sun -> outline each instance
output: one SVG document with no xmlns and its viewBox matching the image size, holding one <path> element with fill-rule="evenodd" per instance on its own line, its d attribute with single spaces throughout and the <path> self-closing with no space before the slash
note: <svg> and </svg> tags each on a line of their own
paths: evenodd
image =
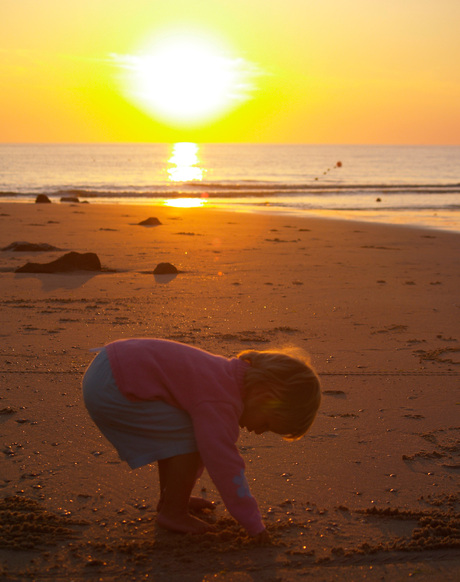
<svg viewBox="0 0 460 582">
<path fill-rule="evenodd" d="M 250 98 L 255 89 L 256 67 L 244 59 L 235 55 L 220 39 L 202 31 L 177 30 L 166 32 L 150 40 L 134 54 L 125 56 L 113 55 L 123 71 L 121 87 L 124 94 L 135 104 L 154 117 L 167 124 L 179 127 L 194 127 L 206 124 L 220 117 Z"/>
</svg>

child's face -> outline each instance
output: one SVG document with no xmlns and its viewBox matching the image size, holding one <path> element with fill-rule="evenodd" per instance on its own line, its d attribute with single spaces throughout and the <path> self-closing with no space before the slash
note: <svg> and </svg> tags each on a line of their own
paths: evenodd
<svg viewBox="0 0 460 582">
<path fill-rule="evenodd" d="M 239 422 L 240 426 L 246 428 L 250 432 L 254 432 L 257 434 L 261 434 L 270 430 L 270 421 L 268 411 L 262 407 L 257 407 L 249 405 L 246 405 L 242 415 L 241 416 Z"/>
<path fill-rule="evenodd" d="M 282 427 L 282 422 L 273 413 L 273 408 L 270 407 L 266 399 L 256 398 L 246 402 L 245 407 L 239 421 L 240 426 L 246 428 L 250 432 L 254 432 L 257 434 L 261 434 L 270 431 L 279 434 L 285 434 L 285 427 Z"/>
</svg>

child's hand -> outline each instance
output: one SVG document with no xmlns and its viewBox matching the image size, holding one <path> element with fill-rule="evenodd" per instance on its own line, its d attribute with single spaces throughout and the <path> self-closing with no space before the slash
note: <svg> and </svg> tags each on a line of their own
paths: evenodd
<svg viewBox="0 0 460 582">
<path fill-rule="evenodd" d="M 250 537 L 250 538 L 258 544 L 262 545 L 271 543 L 271 539 L 270 535 L 266 529 L 263 530 L 263 531 Z"/>
</svg>

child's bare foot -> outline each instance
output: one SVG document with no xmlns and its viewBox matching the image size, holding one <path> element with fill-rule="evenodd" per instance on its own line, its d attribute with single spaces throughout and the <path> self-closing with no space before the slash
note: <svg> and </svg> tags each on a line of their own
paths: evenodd
<svg viewBox="0 0 460 582">
<path fill-rule="evenodd" d="M 173 515 L 166 515 L 162 512 L 160 512 L 157 517 L 157 522 L 159 526 L 169 530 L 181 533 L 185 533 L 200 534 L 214 530 L 215 528 L 211 525 L 189 514 Z"/>
<path fill-rule="evenodd" d="M 189 500 L 189 510 L 192 511 L 198 511 L 196 512 L 202 511 L 206 509 L 214 510 L 216 505 L 212 502 L 203 498 L 191 496 Z"/>
<path fill-rule="evenodd" d="M 200 497 L 191 496 L 189 500 L 189 504 L 188 506 L 190 511 L 200 512 L 206 509 L 214 510 L 216 507 L 214 503 L 208 500 L 204 499 Z M 157 505 L 157 512 L 160 512 L 163 504 L 161 498 Z"/>
</svg>

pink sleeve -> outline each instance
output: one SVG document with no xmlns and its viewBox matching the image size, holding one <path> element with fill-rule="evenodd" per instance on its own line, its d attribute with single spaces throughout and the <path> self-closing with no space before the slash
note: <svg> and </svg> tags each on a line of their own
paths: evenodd
<svg viewBox="0 0 460 582">
<path fill-rule="evenodd" d="M 229 405 L 220 403 L 204 403 L 194 408 L 191 412 L 197 444 L 205 467 L 218 490 L 229 512 L 251 535 L 255 535 L 265 529 L 256 500 L 251 494 L 245 475 L 245 467 L 244 462 L 238 451 L 236 444 L 239 434 L 238 418 L 233 407 Z"/>
</svg>

